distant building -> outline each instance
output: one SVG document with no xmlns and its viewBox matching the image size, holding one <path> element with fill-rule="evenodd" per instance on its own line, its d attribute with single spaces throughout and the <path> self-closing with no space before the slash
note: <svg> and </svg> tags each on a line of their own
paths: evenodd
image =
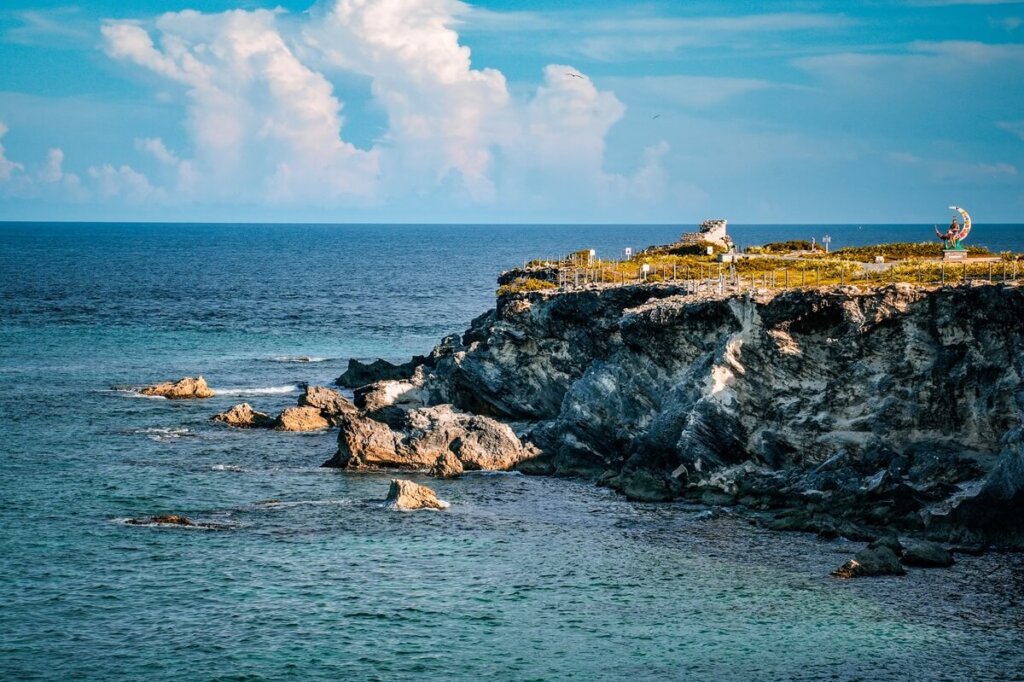
<svg viewBox="0 0 1024 682">
<path fill-rule="evenodd" d="M 721 219 L 705 220 L 700 226 L 698 231 L 685 233 L 681 236 L 680 243 L 683 245 L 695 245 L 703 242 L 713 244 L 727 250 L 731 249 L 733 245 L 731 238 L 727 235 L 727 220 Z"/>
</svg>

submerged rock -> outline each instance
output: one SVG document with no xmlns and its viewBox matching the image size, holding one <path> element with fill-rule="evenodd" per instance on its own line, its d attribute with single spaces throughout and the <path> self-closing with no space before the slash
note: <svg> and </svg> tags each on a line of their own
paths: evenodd
<svg viewBox="0 0 1024 682">
<path fill-rule="evenodd" d="M 831 574 L 836 577 L 845 579 L 857 577 L 888 576 L 888 575 L 901 576 L 907 574 L 897 555 L 889 546 L 883 545 L 864 549 L 838 569 Z"/>
<path fill-rule="evenodd" d="M 937 543 L 926 541 L 915 541 L 907 544 L 904 548 L 901 560 L 907 566 L 928 568 L 933 567 L 948 567 L 953 565 L 955 561 L 951 553 L 942 546 Z"/>
<path fill-rule="evenodd" d="M 273 428 L 278 421 L 266 413 L 256 411 L 247 403 L 242 403 L 235 406 L 224 412 L 213 416 L 211 420 L 218 421 L 237 428 Z"/>
<path fill-rule="evenodd" d="M 195 523 L 183 515 L 157 515 L 157 516 L 141 518 L 130 518 L 124 522 L 130 525 L 167 525 L 190 526 L 195 526 Z"/>
<path fill-rule="evenodd" d="M 298 432 L 322 430 L 330 427 L 330 423 L 322 416 L 319 408 L 308 407 L 291 407 L 284 410 L 277 419 L 277 430 Z"/>
<path fill-rule="evenodd" d="M 185 377 L 176 382 L 163 382 L 142 388 L 139 392 L 144 395 L 151 396 L 160 396 L 170 399 L 203 399 L 212 397 L 216 394 L 210 389 L 202 376 L 196 377 Z"/>
<path fill-rule="evenodd" d="M 303 395 L 299 397 L 298 402 L 299 407 L 315 407 L 325 419 L 333 425 L 337 425 L 342 415 L 351 414 L 358 412 L 357 407 L 335 390 L 322 386 L 306 386 Z"/>
<path fill-rule="evenodd" d="M 395 509 L 406 510 L 429 509 L 445 509 L 449 507 L 449 503 L 439 499 L 434 491 L 428 487 L 404 479 L 393 479 L 386 500 L 387 506 Z"/>
</svg>

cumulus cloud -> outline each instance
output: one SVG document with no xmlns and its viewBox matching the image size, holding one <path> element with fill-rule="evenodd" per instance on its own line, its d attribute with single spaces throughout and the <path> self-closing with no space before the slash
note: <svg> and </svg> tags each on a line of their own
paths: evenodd
<svg viewBox="0 0 1024 682">
<path fill-rule="evenodd" d="M 613 93 L 600 90 L 572 66 L 552 65 L 544 69 L 544 82 L 533 93 L 513 95 L 503 73 L 494 69 L 475 67 L 455 28 L 471 8 L 456 0 L 333 0 L 317 4 L 301 17 L 266 9 L 208 14 L 191 11 L 163 14 L 150 25 L 132 21 L 108 21 L 102 28 L 107 54 L 152 73 L 162 94 L 175 85 L 185 103 L 189 153 L 174 153 L 158 138 L 139 138 L 135 147 L 174 175 L 177 189 L 196 198 L 249 198 L 286 203 L 304 201 L 322 205 L 386 201 L 391 197 L 446 197 L 473 203 L 515 202 L 522 192 L 544 189 L 544 180 L 559 176 L 582 187 L 621 186 L 624 178 L 604 172 L 605 138 L 626 109 Z M 374 104 L 387 118 L 386 130 L 364 150 L 345 140 L 342 99 L 330 79 L 350 82 L 353 76 L 367 81 Z M 659 156 L 647 158 L 637 176 L 649 179 Z M 96 180 L 112 176 L 110 171 L 96 172 Z"/>
<path fill-rule="evenodd" d="M 378 152 L 360 150 L 342 139 L 342 106 L 325 77 L 300 62 L 276 26 L 276 12 L 235 10 L 219 14 L 204 14 L 193 11 L 164 14 L 155 23 L 159 45 L 143 26 L 128 21 L 109 22 L 101 28 L 109 55 L 129 61 L 183 87 L 187 103 L 187 126 L 194 149 L 190 166 L 206 180 L 204 190 L 222 198 L 266 197 L 272 200 L 327 200 L 342 197 L 372 197 L 379 169 Z M 149 142 L 147 152 L 160 154 L 155 145 Z"/>
</svg>

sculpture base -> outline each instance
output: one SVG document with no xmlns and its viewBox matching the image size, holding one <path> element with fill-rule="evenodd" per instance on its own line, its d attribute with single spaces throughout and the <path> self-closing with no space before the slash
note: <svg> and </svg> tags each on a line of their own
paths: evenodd
<svg viewBox="0 0 1024 682">
<path fill-rule="evenodd" d="M 965 262 L 967 259 L 968 251 L 961 249 L 943 249 L 943 261 L 950 262 Z"/>
</svg>

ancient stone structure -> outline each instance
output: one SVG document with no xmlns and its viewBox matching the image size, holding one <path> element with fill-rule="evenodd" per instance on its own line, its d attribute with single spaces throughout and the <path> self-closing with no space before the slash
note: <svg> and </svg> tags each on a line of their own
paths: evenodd
<svg viewBox="0 0 1024 682">
<path fill-rule="evenodd" d="M 679 242 L 683 245 L 694 245 L 702 243 L 709 243 L 728 250 L 732 247 L 733 243 L 727 232 L 727 220 L 719 219 L 713 220 L 705 220 L 700 226 L 698 232 L 690 232 L 682 234 Z"/>
</svg>

